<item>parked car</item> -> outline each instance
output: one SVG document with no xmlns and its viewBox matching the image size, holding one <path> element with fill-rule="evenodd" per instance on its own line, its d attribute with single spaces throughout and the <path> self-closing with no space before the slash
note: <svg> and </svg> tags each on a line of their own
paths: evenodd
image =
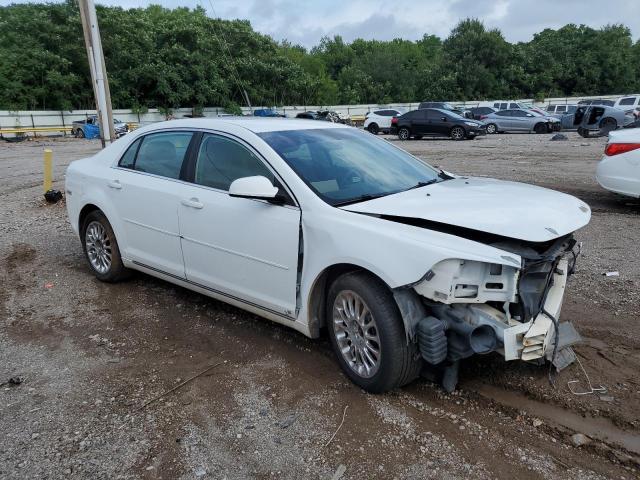
<svg viewBox="0 0 640 480">
<path fill-rule="evenodd" d="M 635 128 L 610 132 L 608 142 L 605 148 L 604 155 L 597 167 L 596 178 L 598 182 L 603 188 L 621 195 L 640 198 L 640 129 Z"/>
<path fill-rule="evenodd" d="M 80 120 L 72 122 L 71 130 L 71 134 L 78 138 L 82 138 L 87 137 L 85 132 L 86 128 L 86 125 L 93 125 L 97 126 L 99 124 L 98 119 L 96 115 L 88 116 L 84 120 Z M 114 132 L 117 138 L 118 138 L 128 133 L 129 129 L 127 124 L 119 120 L 114 118 Z"/>
<path fill-rule="evenodd" d="M 553 130 L 552 122 L 547 118 L 533 112 L 521 109 L 511 109 L 507 110 L 501 110 L 486 116 L 482 121 L 486 126 L 486 130 L 488 134 L 507 132 L 532 132 L 540 134 L 549 132 Z"/>
<path fill-rule="evenodd" d="M 491 107 L 497 110 L 518 109 L 530 109 L 533 105 L 523 102 L 519 102 L 511 100 L 510 101 L 500 100 L 495 101 L 483 101 L 478 104 L 479 107 Z"/>
<path fill-rule="evenodd" d="M 394 109 L 382 109 L 377 111 L 368 112 L 365 116 L 364 128 L 373 134 L 377 134 L 380 132 L 385 133 L 389 133 L 391 126 L 391 119 L 395 116 L 400 116 L 404 112 Z"/>
<path fill-rule="evenodd" d="M 593 105 L 580 105 L 573 116 L 573 125 L 577 130 L 580 135 L 586 138 L 592 136 L 606 136 L 613 130 L 624 127 L 632 123 L 634 120 L 633 114 L 628 114 L 617 108 L 595 104 Z"/>
<path fill-rule="evenodd" d="M 407 140 L 411 138 L 420 139 L 424 136 L 438 136 L 449 137 L 455 140 L 473 139 L 478 136 L 487 134 L 484 125 L 480 122 L 467 119 L 448 110 L 428 108 L 426 109 L 420 109 L 408 112 L 398 117 L 393 117 L 391 125 L 391 133 L 398 135 L 399 139 L 403 140 Z"/>
<path fill-rule="evenodd" d="M 453 106 L 447 102 L 437 102 L 425 101 L 420 103 L 418 109 L 434 108 L 438 109 L 445 110 L 455 113 L 459 115 L 464 116 L 464 110 L 460 109 Z"/>
<path fill-rule="evenodd" d="M 589 223 L 590 208 L 577 198 L 540 187 L 484 178 L 460 177 L 440 171 L 386 141 L 362 131 L 337 124 L 288 119 L 205 118 L 168 121 L 145 126 L 90 157 L 72 162 L 66 172 L 66 203 L 70 224 L 79 237 L 89 267 L 100 281 L 119 282 L 136 270 L 228 303 L 317 338 L 325 327 L 339 364 L 355 385 L 372 392 L 383 392 L 413 381 L 426 365 L 445 367 L 444 388 L 453 389 L 459 360 L 477 353 L 495 352 L 508 360 L 557 362 L 564 359 L 568 323 L 557 324 L 566 283 L 576 260 L 574 232 Z"/>
<path fill-rule="evenodd" d="M 496 108 L 490 107 L 474 107 L 469 109 L 465 113 L 467 114 L 466 117 L 476 120 L 481 120 L 485 117 L 491 113 L 498 111 Z"/>
<path fill-rule="evenodd" d="M 296 115 L 296 118 L 305 119 L 319 120 L 324 121 L 328 121 L 334 123 L 341 123 L 346 124 L 347 120 L 339 115 L 337 112 L 325 110 L 326 111 L 312 111 L 302 112 Z"/>
<path fill-rule="evenodd" d="M 263 117 L 285 117 L 285 115 L 278 112 L 274 109 L 256 109 L 258 110 L 254 110 L 253 114 L 254 116 Z"/>
</svg>

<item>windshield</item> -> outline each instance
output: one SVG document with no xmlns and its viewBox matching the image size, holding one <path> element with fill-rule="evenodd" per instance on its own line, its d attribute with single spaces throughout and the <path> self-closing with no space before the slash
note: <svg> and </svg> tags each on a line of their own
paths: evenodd
<svg viewBox="0 0 640 480">
<path fill-rule="evenodd" d="M 329 204 L 336 206 L 388 195 L 442 180 L 438 171 L 415 157 L 383 140 L 351 128 L 320 128 L 299 130 L 267 132 L 257 134 L 267 142 L 317 195 Z"/>
</svg>

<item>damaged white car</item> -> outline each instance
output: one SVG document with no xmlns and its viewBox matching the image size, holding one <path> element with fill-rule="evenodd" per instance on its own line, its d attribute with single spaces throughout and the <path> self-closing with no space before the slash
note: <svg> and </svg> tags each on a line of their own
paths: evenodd
<svg viewBox="0 0 640 480">
<path fill-rule="evenodd" d="M 458 361 L 477 353 L 499 352 L 507 360 L 552 361 L 560 368 L 573 360 L 570 345 L 578 337 L 570 324 L 558 322 L 565 286 L 579 252 L 572 234 L 590 221 L 590 207 L 574 197 L 529 185 L 486 179 L 454 176 L 434 168 L 388 142 L 344 125 L 328 123 L 322 125 L 302 120 L 229 118 L 167 121 L 137 130 L 92 157 L 71 163 L 66 173 L 67 212 L 95 275 L 102 281 L 117 281 L 138 270 L 229 303 L 285 325 L 315 339 L 325 326 L 341 367 L 353 382 L 371 392 L 382 392 L 410 382 L 426 368 L 440 369 L 445 389 L 455 388 Z"/>
</svg>

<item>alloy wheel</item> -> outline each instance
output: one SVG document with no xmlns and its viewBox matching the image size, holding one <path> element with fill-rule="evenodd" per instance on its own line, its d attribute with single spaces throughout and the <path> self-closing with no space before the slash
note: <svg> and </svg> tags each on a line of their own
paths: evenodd
<svg viewBox="0 0 640 480">
<path fill-rule="evenodd" d="M 333 307 L 333 331 L 338 346 L 344 360 L 355 373 L 364 378 L 371 378 L 376 374 L 380 366 L 381 353 L 379 333 L 375 320 L 368 306 L 358 294 L 350 290 L 343 290 L 336 297 Z"/>
<path fill-rule="evenodd" d="M 451 132 L 451 138 L 455 140 L 462 140 L 464 137 L 464 130 L 460 127 L 454 127 Z"/>
<path fill-rule="evenodd" d="M 98 273 L 103 274 L 107 273 L 111 267 L 112 257 L 112 253 L 111 242 L 104 226 L 99 221 L 93 221 L 86 227 L 85 240 L 86 250 L 89 261 L 92 266 Z"/>
</svg>

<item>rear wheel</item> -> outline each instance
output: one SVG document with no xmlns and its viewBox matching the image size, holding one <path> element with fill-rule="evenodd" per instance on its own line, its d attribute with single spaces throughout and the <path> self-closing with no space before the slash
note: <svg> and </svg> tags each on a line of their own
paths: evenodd
<svg viewBox="0 0 640 480">
<path fill-rule="evenodd" d="M 617 121 L 613 118 L 608 117 L 603 119 L 602 119 L 600 123 L 600 128 L 601 132 L 603 135 L 607 135 L 610 131 L 615 130 L 617 127 Z"/>
<path fill-rule="evenodd" d="M 410 132 L 408 128 L 404 127 L 403 127 L 398 130 L 398 138 L 401 140 L 408 140 L 410 137 Z"/>
<path fill-rule="evenodd" d="M 537 135 L 538 134 L 548 133 L 548 129 L 545 123 L 537 123 L 534 127 L 534 131 Z"/>
<path fill-rule="evenodd" d="M 464 129 L 460 126 L 456 126 L 451 129 L 450 134 L 450 138 L 454 140 L 463 140 L 466 138 L 466 134 Z"/>
<path fill-rule="evenodd" d="M 338 278 L 330 287 L 327 299 L 327 324 L 331 343 L 340 365 L 347 376 L 358 386 L 370 392 L 379 393 L 404 385 L 418 377 L 422 363 L 415 342 L 407 342 L 403 322 L 397 305 L 389 288 L 378 278 L 366 272 L 347 273 Z"/>
<path fill-rule="evenodd" d="M 373 134 L 376 135 L 379 133 L 379 126 L 375 123 L 371 123 L 368 127 L 368 131 Z"/>
<path fill-rule="evenodd" d="M 487 135 L 488 134 L 493 134 L 497 133 L 497 127 L 495 124 L 491 123 L 486 126 Z"/>
<path fill-rule="evenodd" d="M 100 280 L 106 282 L 116 282 L 124 279 L 131 275 L 131 271 L 124 266 L 121 257 L 117 241 L 112 228 L 105 215 L 100 210 L 94 210 L 88 214 L 83 223 L 81 234 L 83 249 L 88 262 L 96 277 Z"/>
</svg>

